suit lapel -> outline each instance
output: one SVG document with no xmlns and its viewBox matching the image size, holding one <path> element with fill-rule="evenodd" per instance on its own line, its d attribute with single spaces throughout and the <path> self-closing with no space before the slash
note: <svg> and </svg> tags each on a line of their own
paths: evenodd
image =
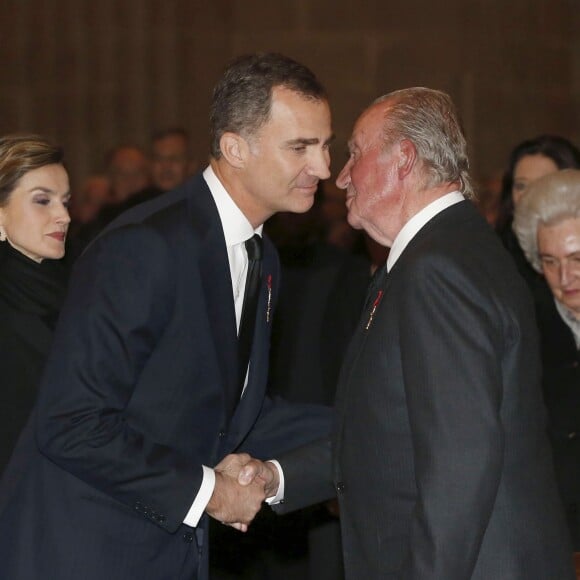
<svg viewBox="0 0 580 580">
<path fill-rule="evenodd" d="M 391 278 L 387 272 L 385 265 L 378 271 L 370 283 L 361 317 L 348 347 L 341 369 L 338 382 L 335 405 L 337 421 L 337 427 L 335 431 L 335 446 L 339 448 L 344 424 L 344 418 L 348 411 L 349 392 L 356 387 L 351 379 L 352 374 L 356 367 L 358 359 L 362 352 L 368 336 L 370 326 L 373 322 L 378 310 L 388 299 L 388 294 Z"/>
<path fill-rule="evenodd" d="M 356 387 L 350 377 L 356 368 L 358 359 L 364 348 L 369 333 L 367 329 L 369 322 L 372 324 L 376 315 L 376 311 L 389 300 L 389 289 L 398 272 L 407 260 L 411 259 L 414 247 L 421 243 L 422 239 L 438 229 L 446 229 L 449 225 L 478 215 L 470 201 L 462 201 L 447 208 L 436 215 L 420 229 L 409 243 L 388 274 L 384 271 L 382 276 L 378 276 L 370 284 L 366 302 L 357 328 L 352 338 L 343 363 L 338 384 L 336 400 L 337 424 L 335 444 L 339 446 L 344 424 L 344 418 L 348 410 L 349 391 Z M 375 305 L 378 298 L 380 299 L 379 303 Z M 379 291 L 383 292 L 379 297 Z"/>
<path fill-rule="evenodd" d="M 276 255 L 271 242 L 265 238 L 261 286 L 256 316 L 256 323 L 250 361 L 250 369 L 247 386 L 243 396 L 234 413 L 230 443 L 231 448 L 237 447 L 245 436 L 249 426 L 253 425 L 261 408 L 266 389 L 268 369 L 269 345 L 274 304 L 278 286 L 279 270 Z"/>
<path fill-rule="evenodd" d="M 199 263 L 200 275 L 204 292 L 211 335 L 224 385 L 224 406 L 237 394 L 237 341 L 235 315 L 230 271 L 224 235 L 215 203 L 205 181 L 200 174 L 199 181 L 190 198 L 190 213 L 195 231 L 199 232 L 201 237 Z"/>
</svg>

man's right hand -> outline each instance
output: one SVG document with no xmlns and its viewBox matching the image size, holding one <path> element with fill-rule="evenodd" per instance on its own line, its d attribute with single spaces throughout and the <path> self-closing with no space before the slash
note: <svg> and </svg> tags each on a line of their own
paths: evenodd
<svg viewBox="0 0 580 580">
<path fill-rule="evenodd" d="M 266 498 L 265 483 L 264 479 L 256 477 L 242 486 L 238 481 L 238 476 L 242 468 L 252 460 L 248 454 L 228 455 L 214 468 L 215 476 L 215 487 L 211 498 L 206 507 L 206 512 L 215 519 L 225 524 L 230 525 L 241 531 L 245 532 Z"/>
</svg>

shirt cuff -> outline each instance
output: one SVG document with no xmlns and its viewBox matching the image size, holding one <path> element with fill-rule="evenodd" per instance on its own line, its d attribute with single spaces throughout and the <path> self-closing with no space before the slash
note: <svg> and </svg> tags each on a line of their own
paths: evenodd
<svg viewBox="0 0 580 580">
<path fill-rule="evenodd" d="M 212 496 L 215 486 L 215 472 L 210 468 L 202 465 L 203 471 L 203 480 L 197 495 L 193 503 L 184 520 L 184 524 L 185 524 L 191 527 L 197 527 L 200 519 Z"/>
<path fill-rule="evenodd" d="M 276 495 L 265 500 L 269 505 L 274 505 L 282 502 L 284 498 L 285 486 L 284 474 L 281 466 L 278 461 L 274 460 L 267 461 L 275 465 L 278 471 L 279 477 L 279 486 Z"/>
</svg>

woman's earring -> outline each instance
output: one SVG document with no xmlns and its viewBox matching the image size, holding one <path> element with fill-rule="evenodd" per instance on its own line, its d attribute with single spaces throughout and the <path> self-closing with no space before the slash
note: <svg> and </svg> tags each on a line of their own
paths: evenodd
<svg viewBox="0 0 580 580">
<path fill-rule="evenodd" d="M 2 228 L 0 228 L 0 242 L 3 242 L 7 240 L 6 234 Z"/>
</svg>

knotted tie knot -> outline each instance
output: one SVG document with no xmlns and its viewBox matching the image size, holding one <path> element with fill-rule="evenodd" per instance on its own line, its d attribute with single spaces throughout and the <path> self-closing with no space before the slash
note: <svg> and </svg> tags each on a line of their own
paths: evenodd
<svg viewBox="0 0 580 580">
<path fill-rule="evenodd" d="M 263 243 L 262 239 L 258 234 L 254 234 L 253 238 L 250 238 L 244 242 L 246 250 L 248 255 L 248 259 L 252 261 L 261 260 L 262 258 L 262 247 Z"/>
</svg>

